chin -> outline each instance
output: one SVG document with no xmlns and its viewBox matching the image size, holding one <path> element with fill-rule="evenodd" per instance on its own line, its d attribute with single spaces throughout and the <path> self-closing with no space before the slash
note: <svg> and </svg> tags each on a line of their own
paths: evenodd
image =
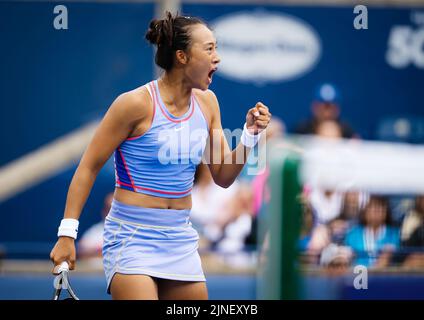
<svg viewBox="0 0 424 320">
<path fill-rule="evenodd" d="M 202 88 L 199 88 L 203 91 L 205 91 L 209 89 L 209 85 L 204 85 L 206 86 L 202 86 Z"/>
<path fill-rule="evenodd" d="M 204 91 L 208 90 L 209 86 L 209 84 L 199 84 L 193 87 L 196 89 L 198 89 Z"/>
<path fill-rule="evenodd" d="M 200 80 L 202 79 L 200 78 L 199 77 L 197 81 L 193 81 L 193 87 L 194 89 L 198 89 L 204 91 L 208 90 L 211 83 L 212 83 L 211 79 L 208 78 L 204 80 Z"/>
</svg>

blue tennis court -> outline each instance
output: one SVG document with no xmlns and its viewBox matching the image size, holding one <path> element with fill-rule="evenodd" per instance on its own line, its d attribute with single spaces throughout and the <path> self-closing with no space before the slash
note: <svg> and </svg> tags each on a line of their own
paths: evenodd
<svg viewBox="0 0 424 320">
<path fill-rule="evenodd" d="M 45 274 L 22 273 L 24 274 L 16 274 L 0 275 L 0 300 L 47 300 L 52 299 L 53 289 L 53 275 Z M 207 277 L 209 294 L 210 299 L 221 299 L 248 300 L 255 299 L 256 292 L 255 277 L 247 275 L 212 275 Z M 71 280 L 72 286 L 81 300 L 110 300 L 111 296 L 106 293 L 106 283 L 103 274 L 71 274 Z"/>
</svg>

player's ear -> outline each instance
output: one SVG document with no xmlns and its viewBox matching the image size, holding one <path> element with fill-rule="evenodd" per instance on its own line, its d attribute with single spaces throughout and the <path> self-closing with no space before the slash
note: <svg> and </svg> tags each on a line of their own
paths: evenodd
<svg viewBox="0 0 424 320">
<path fill-rule="evenodd" d="M 187 64 L 189 60 L 187 53 L 182 50 L 177 50 L 176 53 L 176 58 L 177 62 L 183 65 Z"/>
</svg>

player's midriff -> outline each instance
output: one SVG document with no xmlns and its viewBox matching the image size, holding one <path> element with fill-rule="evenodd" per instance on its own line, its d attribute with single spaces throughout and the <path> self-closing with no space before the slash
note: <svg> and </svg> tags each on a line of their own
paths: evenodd
<svg viewBox="0 0 424 320">
<path fill-rule="evenodd" d="M 117 187 L 115 189 L 114 198 L 118 201 L 126 204 L 149 208 L 174 209 L 180 210 L 183 209 L 190 209 L 192 205 L 191 194 L 181 198 L 163 198 L 135 192 L 123 189 Z"/>
</svg>

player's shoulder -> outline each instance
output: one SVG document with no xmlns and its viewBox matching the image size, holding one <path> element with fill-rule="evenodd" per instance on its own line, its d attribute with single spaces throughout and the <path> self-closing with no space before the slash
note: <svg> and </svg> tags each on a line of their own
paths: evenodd
<svg viewBox="0 0 424 320">
<path fill-rule="evenodd" d="M 124 92 L 117 96 L 110 109 L 114 109 L 114 112 L 123 115 L 125 115 L 130 118 L 134 118 L 138 119 L 147 116 L 151 110 L 151 104 L 152 104 L 149 92 L 145 86 L 142 86 L 129 91 Z"/>
<path fill-rule="evenodd" d="M 123 104 L 124 104 L 130 108 L 144 106 L 148 106 L 151 102 L 150 94 L 145 86 L 141 86 L 139 87 L 134 89 L 123 93 L 118 96 L 117 99 L 118 100 Z"/>
<path fill-rule="evenodd" d="M 204 105 L 208 111 L 209 110 L 214 114 L 219 112 L 219 105 L 218 100 L 215 94 L 212 90 L 208 89 L 207 90 L 193 89 L 193 92 L 200 103 Z"/>
<path fill-rule="evenodd" d="M 193 89 L 193 93 L 199 102 L 200 106 L 200 107 L 204 113 L 205 114 L 207 114 L 207 118 L 212 119 L 209 121 L 213 121 L 214 118 L 219 118 L 220 111 L 219 110 L 219 104 L 217 98 L 215 94 L 212 90 L 208 89 L 207 90 Z"/>
<path fill-rule="evenodd" d="M 197 98 L 204 101 L 208 103 L 217 103 L 217 98 L 215 94 L 212 90 L 208 89 L 207 90 L 193 89 L 193 92 Z"/>
</svg>

